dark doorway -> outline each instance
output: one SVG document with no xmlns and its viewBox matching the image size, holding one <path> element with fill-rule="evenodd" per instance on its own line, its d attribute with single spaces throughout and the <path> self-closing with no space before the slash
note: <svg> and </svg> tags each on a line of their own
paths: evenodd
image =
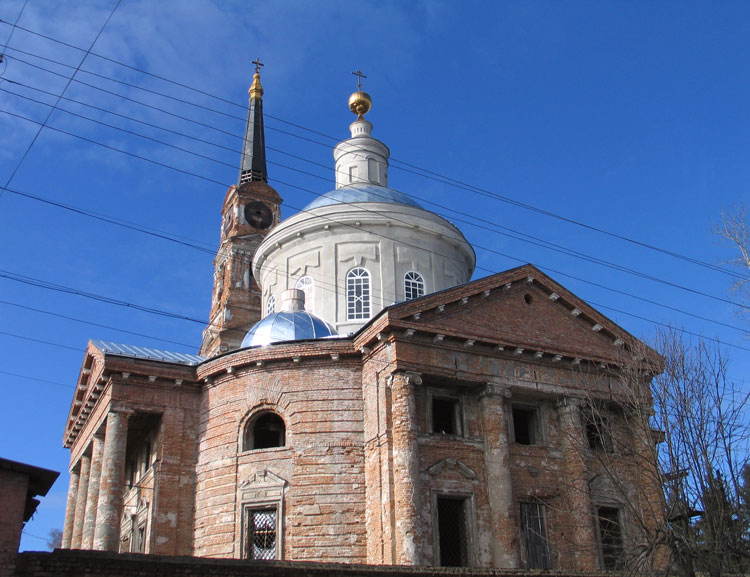
<svg viewBox="0 0 750 577">
<path fill-rule="evenodd" d="M 469 565 L 468 550 L 468 540 L 466 502 L 466 498 L 437 497 L 438 526 L 440 557 L 440 566 L 464 567 Z"/>
</svg>

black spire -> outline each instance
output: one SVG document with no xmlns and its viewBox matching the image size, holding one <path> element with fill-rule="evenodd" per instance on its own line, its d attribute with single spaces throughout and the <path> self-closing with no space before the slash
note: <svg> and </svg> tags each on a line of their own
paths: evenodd
<svg viewBox="0 0 750 577">
<path fill-rule="evenodd" d="M 238 185 L 256 181 L 267 183 L 268 179 L 265 154 L 265 146 L 262 101 L 263 90 L 260 81 L 260 66 L 264 65 L 257 59 L 253 62 L 256 66 L 253 82 L 249 90 L 249 106 L 240 173 Z"/>
</svg>

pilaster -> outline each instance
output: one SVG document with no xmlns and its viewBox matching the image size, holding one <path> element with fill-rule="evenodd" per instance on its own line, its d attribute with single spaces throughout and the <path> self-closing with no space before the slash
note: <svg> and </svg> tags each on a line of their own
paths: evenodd
<svg viewBox="0 0 750 577">
<path fill-rule="evenodd" d="M 564 514 L 571 528 L 567 533 L 568 537 L 567 543 L 561 543 L 559 548 L 564 550 L 575 570 L 592 570 L 597 569 L 597 543 L 592 516 L 592 508 L 588 483 L 588 473 L 584 453 L 588 447 L 583 431 L 581 420 L 581 399 L 574 397 L 564 397 L 557 402 L 564 456 L 564 477 L 562 481 L 563 493 L 566 497 L 567 509 Z"/>
<path fill-rule="evenodd" d="M 519 564 L 519 555 L 514 512 L 514 503 L 509 448 L 509 432 L 506 405 L 511 397 L 511 391 L 507 385 L 490 382 L 480 396 L 485 448 L 485 462 L 487 478 L 488 498 L 494 533 L 492 541 L 492 550 L 493 566 L 497 568 L 517 568 Z"/>
<path fill-rule="evenodd" d="M 393 373 L 391 382 L 392 444 L 395 529 L 395 563 L 402 565 L 420 565 L 419 549 L 421 545 L 419 512 L 422 504 L 420 499 L 416 410 L 414 385 L 422 381 L 420 377 L 404 373 Z"/>
</svg>

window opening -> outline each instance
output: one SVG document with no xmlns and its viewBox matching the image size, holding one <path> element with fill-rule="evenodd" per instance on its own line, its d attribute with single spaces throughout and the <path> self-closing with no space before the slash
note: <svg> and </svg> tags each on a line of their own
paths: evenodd
<svg viewBox="0 0 750 577">
<path fill-rule="evenodd" d="M 273 314 L 275 311 L 275 298 L 272 294 L 268 298 L 266 305 L 266 316 Z"/>
<path fill-rule="evenodd" d="M 458 401 L 454 399 L 450 399 L 433 397 L 432 402 L 432 432 L 436 433 L 452 435 L 461 434 L 457 425 L 458 418 Z"/>
<path fill-rule="evenodd" d="M 599 507 L 597 512 L 602 563 L 605 570 L 613 570 L 621 568 L 623 549 L 621 530 L 619 519 L 619 509 L 612 507 Z"/>
<path fill-rule="evenodd" d="M 285 446 L 285 427 L 283 419 L 278 415 L 272 412 L 268 412 L 261 415 L 256 419 L 249 423 L 245 441 L 245 450 L 256 449 L 262 449 Z"/>
<path fill-rule="evenodd" d="M 597 450 L 612 451 L 612 440 L 609 431 L 609 425 L 607 417 L 601 414 L 597 408 L 589 408 L 584 413 L 584 417 L 585 435 L 590 449 Z"/>
<path fill-rule="evenodd" d="M 347 298 L 347 320 L 357 320 L 368 319 L 370 316 L 370 275 L 368 271 L 360 266 L 349 271 L 346 278 Z"/>
<path fill-rule="evenodd" d="M 308 275 L 299 278 L 295 286 L 296 289 L 302 290 L 305 296 L 305 303 L 304 307 L 306 311 L 313 313 L 314 280 Z"/>
<path fill-rule="evenodd" d="M 446 566 L 465 567 L 469 565 L 468 552 L 468 528 L 466 510 L 466 498 L 437 497 L 438 530 L 440 554 L 440 566 Z"/>
<path fill-rule="evenodd" d="M 526 564 L 528 569 L 552 569 L 551 559 L 545 524 L 544 507 L 542 503 L 521 503 L 521 515 L 522 531 L 524 536 L 526 555 Z"/>
<path fill-rule="evenodd" d="M 246 517 L 246 531 L 245 554 L 246 558 L 250 559 L 273 560 L 277 558 L 277 522 L 275 509 L 264 509 L 262 510 L 247 510 Z"/>
<path fill-rule="evenodd" d="M 514 441 L 519 444 L 526 445 L 535 445 L 539 443 L 538 426 L 538 410 L 533 408 L 519 407 L 514 406 L 512 410 Z"/>
<path fill-rule="evenodd" d="M 146 529 L 145 525 L 140 525 L 137 529 L 136 544 L 137 548 L 137 552 L 142 553 L 146 553 Z"/>
<path fill-rule="evenodd" d="M 425 293 L 425 285 L 423 277 L 418 273 L 414 271 L 410 271 L 405 274 L 404 281 L 404 290 L 405 300 L 411 300 L 423 296 Z"/>
</svg>

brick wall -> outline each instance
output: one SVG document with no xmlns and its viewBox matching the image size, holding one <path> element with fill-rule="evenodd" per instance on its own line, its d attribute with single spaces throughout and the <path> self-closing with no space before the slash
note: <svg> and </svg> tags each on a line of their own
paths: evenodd
<svg viewBox="0 0 750 577">
<path fill-rule="evenodd" d="M 442 568 L 418 568 L 294 562 L 267 562 L 130 554 L 120 554 L 92 551 L 58 550 L 51 553 L 29 552 L 19 554 L 15 577 L 79 577 L 84 575 L 88 577 L 191 577 L 198 575 L 205 577 L 432 577 L 438 575 L 453 575 L 465 577 L 527 577 L 535 573 L 520 571 Z M 603 577 L 607 574 L 599 572 L 544 572 L 551 577 Z"/>
</svg>

